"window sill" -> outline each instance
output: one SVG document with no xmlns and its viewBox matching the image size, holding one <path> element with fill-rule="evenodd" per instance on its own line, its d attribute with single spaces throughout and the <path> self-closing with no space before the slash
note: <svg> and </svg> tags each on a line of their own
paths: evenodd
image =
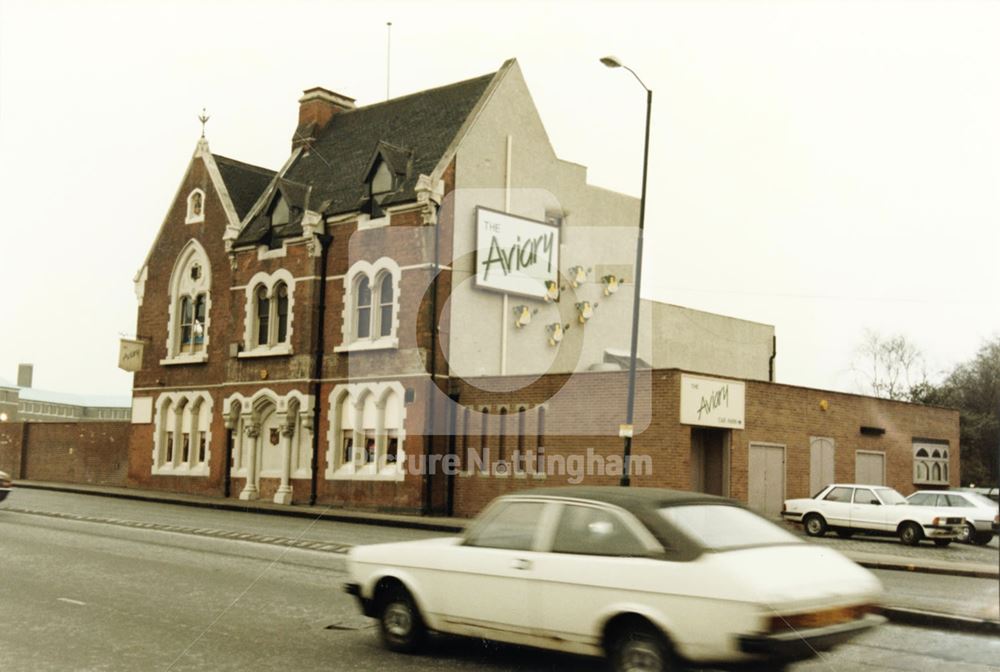
<svg viewBox="0 0 1000 672">
<path fill-rule="evenodd" d="M 377 218 L 373 218 L 362 215 L 358 220 L 358 231 L 363 230 L 379 228 L 390 225 L 390 217 L 387 213 L 382 216 Z"/>
<path fill-rule="evenodd" d="M 378 472 L 368 466 L 357 469 L 351 466 L 342 467 L 331 473 L 327 472 L 326 476 L 327 480 L 338 481 L 344 480 L 365 481 L 403 481 L 405 477 L 403 470 L 396 467 L 388 467 Z"/>
<path fill-rule="evenodd" d="M 237 354 L 237 359 L 247 359 L 278 356 L 287 356 L 292 354 L 292 347 L 288 344 L 282 344 L 271 347 L 260 347 L 250 350 L 241 352 Z"/>
<path fill-rule="evenodd" d="M 203 351 L 198 353 L 179 355 L 175 355 L 165 359 L 161 359 L 159 364 L 163 366 L 194 364 L 207 362 L 208 356 L 207 352 Z"/>
<path fill-rule="evenodd" d="M 365 339 L 356 341 L 345 345 L 338 346 L 334 348 L 334 353 L 366 351 L 394 349 L 398 349 L 399 345 L 398 338 L 392 337 L 385 337 L 374 340 Z"/>
<path fill-rule="evenodd" d="M 209 477 L 209 470 L 207 465 L 202 465 L 194 467 L 189 467 L 185 465 L 174 466 L 172 465 L 166 465 L 159 467 L 152 468 L 152 475 L 161 476 L 196 477 Z"/>
</svg>

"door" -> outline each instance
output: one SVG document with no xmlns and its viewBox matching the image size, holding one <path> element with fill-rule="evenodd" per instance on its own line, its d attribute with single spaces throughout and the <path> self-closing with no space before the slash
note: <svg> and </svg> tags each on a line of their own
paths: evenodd
<svg viewBox="0 0 1000 672">
<path fill-rule="evenodd" d="M 850 526 L 856 529 L 879 530 L 886 529 L 886 509 L 872 490 L 868 488 L 856 488 L 850 510 Z"/>
<path fill-rule="evenodd" d="M 810 496 L 815 495 L 825 486 L 835 482 L 834 471 L 834 439 L 823 437 L 811 437 L 810 442 Z"/>
<path fill-rule="evenodd" d="M 695 427 L 691 428 L 691 490 L 722 496 L 728 496 L 729 466 L 729 449 L 730 431 L 722 429 Z"/>
<path fill-rule="evenodd" d="M 762 444 L 750 444 L 749 451 L 748 490 L 748 502 L 750 507 L 765 516 L 776 517 L 780 516 L 785 496 L 785 446 Z"/>
<path fill-rule="evenodd" d="M 885 456 L 883 452 L 859 451 L 856 451 L 856 483 L 868 485 L 885 485 Z"/>
</svg>

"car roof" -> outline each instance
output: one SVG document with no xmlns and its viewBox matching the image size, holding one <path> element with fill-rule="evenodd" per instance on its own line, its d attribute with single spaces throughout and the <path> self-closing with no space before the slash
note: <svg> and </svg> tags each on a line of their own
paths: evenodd
<svg viewBox="0 0 1000 672">
<path fill-rule="evenodd" d="M 704 493 L 663 488 L 606 486 L 564 486 L 558 487 L 530 489 L 509 495 L 506 497 L 539 497 L 584 500 L 614 505 L 629 511 L 644 510 L 689 504 L 735 504 L 734 500 Z"/>
</svg>

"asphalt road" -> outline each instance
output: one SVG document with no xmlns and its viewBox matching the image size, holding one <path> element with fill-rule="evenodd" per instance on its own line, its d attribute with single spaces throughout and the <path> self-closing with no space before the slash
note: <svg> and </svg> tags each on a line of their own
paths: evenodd
<svg viewBox="0 0 1000 672">
<path fill-rule="evenodd" d="M 425 532 L 254 515 L 57 493 L 20 491 L 0 508 L 0 671 L 238 670 L 291 668 L 301 670 L 454 670 L 595 672 L 603 667 L 594 661 L 515 647 L 485 645 L 477 640 L 438 638 L 421 657 L 398 656 L 381 650 L 370 621 L 358 615 L 353 600 L 339 590 L 344 577 L 343 552 L 345 545 L 435 535 Z M 1000 670 L 1000 638 L 937 632 L 888 625 L 817 660 L 795 666 L 798 672 L 825 670 L 942 670 L 954 672 Z M 958 579 L 941 590 L 973 593 L 983 587 L 972 579 Z M 923 575 L 930 582 L 943 578 Z"/>
</svg>

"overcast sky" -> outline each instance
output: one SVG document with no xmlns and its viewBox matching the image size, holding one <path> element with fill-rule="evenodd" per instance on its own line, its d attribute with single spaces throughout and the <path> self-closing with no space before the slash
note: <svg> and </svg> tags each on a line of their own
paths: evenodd
<svg viewBox="0 0 1000 672">
<path fill-rule="evenodd" d="M 287 158 L 301 90 L 319 84 L 368 104 L 385 99 L 387 21 L 392 20 L 391 86 L 395 96 L 491 72 L 510 56 L 518 59 L 558 156 L 588 166 L 590 183 L 639 195 L 644 93 L 626 71 L 603 68 L 599 56 L 617 54 L 655 90 L 643 296 L 775 325 L 778 341 L 777 373 L 779 382 L 858 392 L 850 360 L 865 328 L 906 335 L 925 352 L 931 378 L 974 355 L 983 340 L 1000 335 L 1000 7 L 996 2 L 537 2 L 185 2 L 0 2 L 0 297 L 0 377 L 14 379 L 18 362 L 34 362 L 36 387 L 77 393 L 129 394 L 132 376 L 116 369 L 119 334 L 134 335 L 136 306 L 132 282 L 174 196 L 201 132 L 197 114 L 208 107 L 208 139 L 214 152 L 275 169 Z"/>
</svg>

